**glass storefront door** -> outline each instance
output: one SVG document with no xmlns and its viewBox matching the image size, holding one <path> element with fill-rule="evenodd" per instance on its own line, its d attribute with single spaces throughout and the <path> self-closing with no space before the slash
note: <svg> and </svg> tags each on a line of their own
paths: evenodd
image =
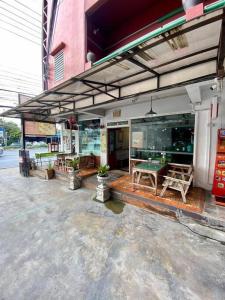
<svg viewBox="0 0 225 300">
<path fill-rule="evenodd" d="M 116 169 L 125 171 L 129 172 L 129 127 L 123 127 L 121 128 L 114 128 L 108 129 L 108 163 L 111 169 Z"/>
</svg>

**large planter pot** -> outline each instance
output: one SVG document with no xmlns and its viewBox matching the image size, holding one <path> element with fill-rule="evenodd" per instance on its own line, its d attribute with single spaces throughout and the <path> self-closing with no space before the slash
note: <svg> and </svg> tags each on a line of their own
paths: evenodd
<svg viewBox="0 0 225 300">
<path fill-rule="evenodd" d="M 99 183 L 96 189 L 97 192 L 96 199 L 101 202 L 105 202 L 105 201 L 109 200 L 110 196 L 109 188 L 106 183 L 107 183 L 107 182 L 109 178 L 109 176 L 101 177 L 102 176 L 97 176 L 98 183 Z"/>
<path fill-rule="evenodd" d="M 198 4 L 203 2 L 203 0 L 182 0 L 183 7 L 185 11 L 190 8 Z"/>
<path fill-rule="evenodd" d="M 81 187 L 81 178 L 78 176 L 79 170 L 75 170 L 71 168 L 71 169 L 68 170 L 69 184 L 69 189 L 74 190 L 75 190 Z"/>
<path fill-rule="evenodd" d="M 54 178 L 55 174 L 55 173 L 54 169 L 46 169 L 45 172 L 45 179 L 49 180 L 53 178 Z"/>
</svg>

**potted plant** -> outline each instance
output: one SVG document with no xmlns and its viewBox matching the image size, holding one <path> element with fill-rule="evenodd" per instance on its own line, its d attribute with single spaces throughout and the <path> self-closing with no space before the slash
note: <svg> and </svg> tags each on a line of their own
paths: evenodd
<svg viewBox="0 0 225 300">
<path fill-rule="evenodd" d="M 47 180 L 54 178 L 55 172 L 53 165 L 51 161 L 49 161 L 48 164 L 47 169 L 45 171 L 45 179 L 49 179 Z"/>
<path fill-rule="evenodd" d="M 78 158 L 74 158 L 74 159 L 70 161 L 68 169 L 69 181 L 69 189 L 74 190 L 80 188 L 81 184 L 81 179 L 82 178 L 78 177 L 79 169 L 79 165 L 80 159 Z"/>
<path fill-rule="evenodd" d="M 72 171 L 77 173 L 78 171 L 79 173 L 79 164 L 80 160 L 78 156 L 77 158 L 72 159 L 69 163 L 69 170 L 73 170 Z"/>
<path fill-rule="evenodd" d="M 109 189 L 109 188 L 106 184 L 107 180 L 109 179 L 109 175 L 108 172 L 110 168 L 108 165 L 101 165 L 98 169 L 97 179 L 99 183 L 99 184 L 96 189 L 97 190 L 97 194 L 96 199 L 102 202 L 104 202 L 108 200 L 110 196 Z"/>
</svg>

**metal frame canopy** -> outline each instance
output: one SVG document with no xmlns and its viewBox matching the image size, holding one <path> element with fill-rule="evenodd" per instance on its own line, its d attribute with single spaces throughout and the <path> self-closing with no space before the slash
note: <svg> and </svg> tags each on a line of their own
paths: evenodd
<svg viewBox="0 0 225 300">
<path fill-rule="evenodd" d="M 211 79 L 217 76 L 224 77 L 225 41 L 225 0 L 220 0 L 204 7 L 204 15 L 198 18 L 187 22 L 184 16 L 176 19 L 130 43 L 98 61 L 88 70 L 43 93 L 20 105 L 3 113 L 1 116 L 56 123 L 61 121 L 70 114 L 78 113 L 85 109 L 94 109 L 99 106 L 113 102 L 117 102 L 140 95 L 167 89 L 192 83 Z"/>
</svg>

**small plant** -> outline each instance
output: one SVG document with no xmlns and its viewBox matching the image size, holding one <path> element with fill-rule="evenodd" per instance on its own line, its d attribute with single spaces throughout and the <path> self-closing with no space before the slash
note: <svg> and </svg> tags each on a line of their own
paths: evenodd
<svg viewBox="0 0 225 300">
<path fill-rule="evenodd" d="M 108 172 L 110 168 L 110 166 L 108 165 L 101 165 L 100 167 L 99 165 L 98 172 L 98 176 L 101 177 L 107 177 L 108 176 Z"/>
<path fill-rule="evenodd" d="M 78 170 L 80 159 L 78 158 L 74 158 L 74 159 L 70 161 L 69 166 L 70 167 L 74 169 L 72 170 Z"/>
<path fill-rule="evenodd" d="M 54 168 L 52 163 L 49 159 L 48 164 L 47 170 L 48 169 L 49 170 L 53 170 Z"/>
<path fill-rule="evenodd" d="M 50 179 L 54 178 L 55 173 L 53 165 L 51 161 L 48 161 L 48 165 L 45 173 L 45 178 L 49 180 Z"/>
</svg>

